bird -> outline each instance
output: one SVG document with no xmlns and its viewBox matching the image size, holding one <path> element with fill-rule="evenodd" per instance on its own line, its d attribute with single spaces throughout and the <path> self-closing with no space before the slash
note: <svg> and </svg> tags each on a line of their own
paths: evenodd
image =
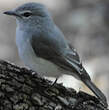
<svg viewBox="0 0 109 110">
<path fill-rule="evenodd" d="M 19 55 L 24 64 L 41 75 L 42 76 L 52 76 L 57 78 L 64 74 L 70 75 L 83 82 L 98 98 L 103 104 L 107 106 L 107 100 L 105 96 L 101 91 L 92 81 L 88 73 L 85 69 L 82 64 L 82 62 L 76 50 L 66 39 L 63 33 L 55 23 L 48 10 L 46 6 L 40 3 L 33 2 L 29 2 L 22 5 L 12 10 L 4 12 L 4 14 L 10 15 L 15 17 L 17 25 L 16 30 L 16 43 L 18 50 Z"/>
</svg>

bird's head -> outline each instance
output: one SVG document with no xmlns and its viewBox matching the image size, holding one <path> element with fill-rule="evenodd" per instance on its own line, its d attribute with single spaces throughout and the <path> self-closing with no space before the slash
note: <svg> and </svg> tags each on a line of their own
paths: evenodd
<svg viewBox="0 0 109 110">
<path fill-rule="evenodd" d="M 52 21 L 49 13 L 46 7 L 43 5 L 39 3 L 37 3 L 31 2 L 33 3 L 28 3 L 24 4 L 13 10 L 4 12 L 4 14 L 11 15 L 11 16 L 15 16 L 19 24 L 26 25 L 31 25 L 29 26 L 34 25 L 40 24 L 39 25 L 43 23 L 45 23 L 48 21 L 46 20 L 51 21 Z"/>
</svg>

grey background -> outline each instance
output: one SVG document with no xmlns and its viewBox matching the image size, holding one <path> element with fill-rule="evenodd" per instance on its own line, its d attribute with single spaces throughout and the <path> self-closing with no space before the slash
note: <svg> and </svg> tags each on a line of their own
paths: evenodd
<svg viewBox="0 0 109 110">
<path fill-rule="evenodd" d="M 109 84 L 108 86 L 109 80 L 108 82 L 109 74 L 109 1 L 107 0 L 9 0 L 11 1 L 5 0 L 0 0 L 0 59 L 8 60 L 15 63 L 19 65 L 23 65 L 23 62 L 19 59 L 15 41 L 16 22 L 14 18 L 7 16 L 2 14 L 4 11 L 12 9 L 20 5 L 29 1 L 41 2 L 47 6 L 50 12 L 51 12 L 55 22 L 61 29 L 64 33 L 66 38 L 70 41 L 77 50 L 80 56 L 83 61 L 84 66 L 88 69 L 87 70 L 90 74 L 93 80 L 104 92 L 109 99 Z"/>
</svg>

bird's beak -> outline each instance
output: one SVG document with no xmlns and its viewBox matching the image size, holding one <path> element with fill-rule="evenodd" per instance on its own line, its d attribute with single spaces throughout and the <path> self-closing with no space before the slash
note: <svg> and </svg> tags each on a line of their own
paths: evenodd
<svg viewBox="0 0 109 110">
<path fill-rule="evenodd" d="M 7 11 L 2 14 L 4 14 L 12 16 L 15 16 L 20 17 L 20 15 L 13 11 Z"/>
</svg>

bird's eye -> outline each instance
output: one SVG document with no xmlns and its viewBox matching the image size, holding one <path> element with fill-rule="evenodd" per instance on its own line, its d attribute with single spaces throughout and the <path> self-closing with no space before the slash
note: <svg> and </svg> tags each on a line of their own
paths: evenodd
<svg viewBox="0 0 109 110">
<path fill-rule="evenodd" d="M 24 17 L 28 17 L 32 15 L 32 13 L 30 12 L 26 12 L 22 14 Z"/>
</svg>

